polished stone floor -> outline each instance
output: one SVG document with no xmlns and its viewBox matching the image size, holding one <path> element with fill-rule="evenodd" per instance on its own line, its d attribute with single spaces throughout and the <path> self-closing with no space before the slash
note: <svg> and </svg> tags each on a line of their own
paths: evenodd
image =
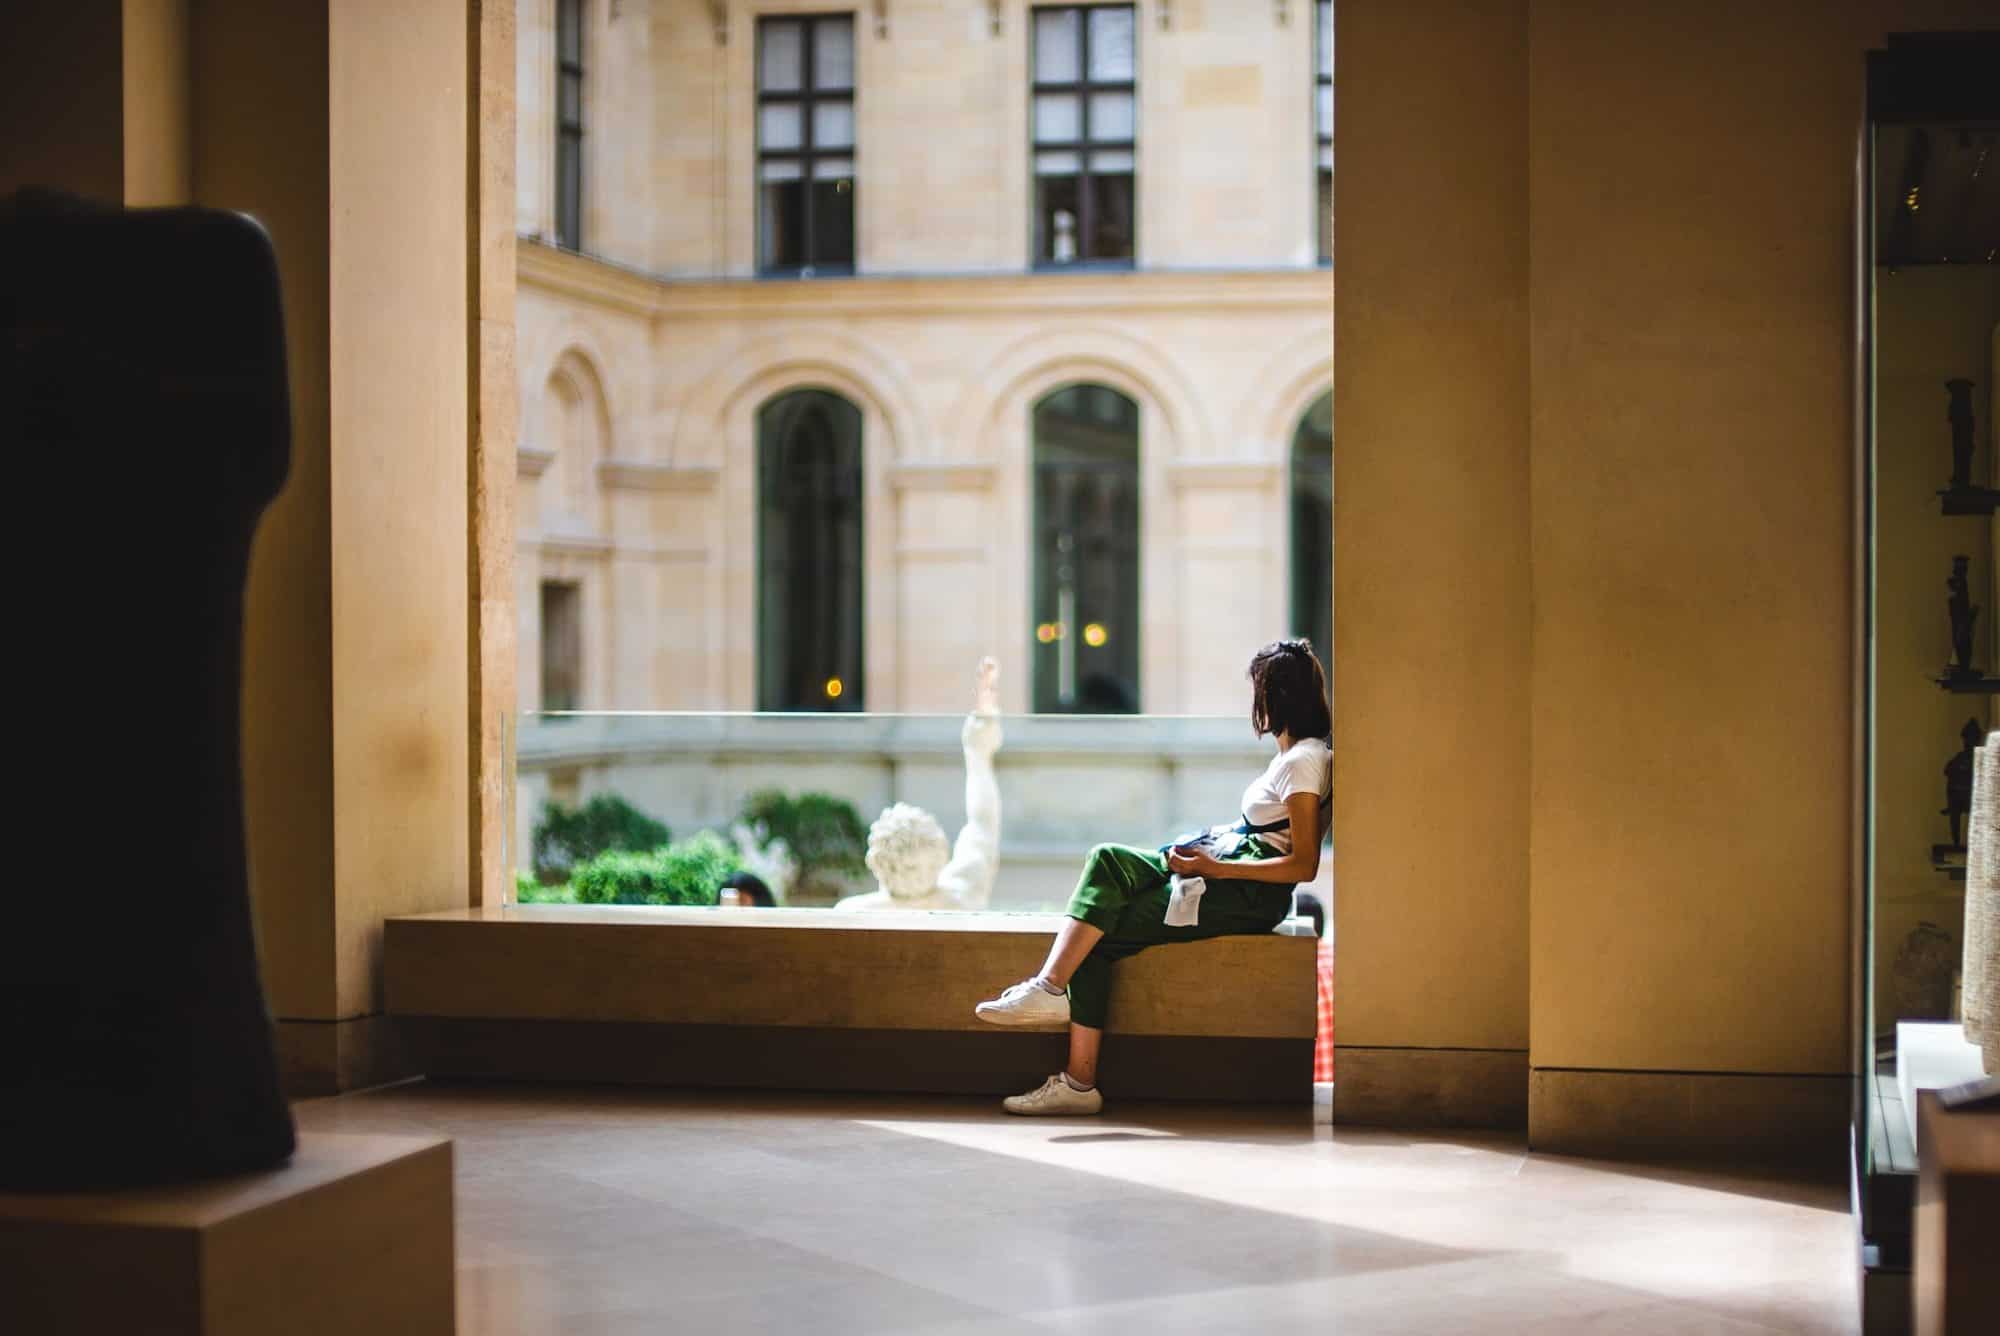
<svg viewBox="0 0 2000 1336">
<path fill-rule="evenodd" d="M 1850 1228 L 1841 1187 L 1525 1154 L 1517 1137 L 1333 1130 L 1303 1112 L 1126 1105 L 1087 1121 L 1009 1120 L 981 1100 L 413 1085 L 299 1104 L 301 1126 L 322 1130 L 426 1130 L 456 1138 L 461 1333 L 815 1333 L 1227 1332 L 1374 1333 L 1654 1333 L 1845 1332 L 1855 1329 Z"/>
</svg>

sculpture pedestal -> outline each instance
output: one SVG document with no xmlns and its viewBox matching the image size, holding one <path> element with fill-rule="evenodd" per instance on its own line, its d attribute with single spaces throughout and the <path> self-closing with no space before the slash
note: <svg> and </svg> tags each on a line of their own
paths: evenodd
<svg viewBox="0 0 2000 1336">
<path fill-rule="evenodd" d="M 453 1332 L 455 1303 L 451 1142 L 441 1138 L 302 1133 L 293 1161 L 276 1171 L 188 1185 L 104 1193 L 0 1195 L 0 1330 L 46 1334 L 120 1332 L 230 1336 L 283 1332 L 297 1336 Z"/>
<path fill-rule="evenodd" d="M 2000 1113 L 1944 1110 L 1935 1092 L 1922 1091 L 1917 1109 L 1920 1183 L 1914 1221 L 1914 1312 L 1916 1336 L 1972 1336 L 2000 1330 L 2000 1272 L 1994 1268 L 2000 1253 Z"/>
</svg>

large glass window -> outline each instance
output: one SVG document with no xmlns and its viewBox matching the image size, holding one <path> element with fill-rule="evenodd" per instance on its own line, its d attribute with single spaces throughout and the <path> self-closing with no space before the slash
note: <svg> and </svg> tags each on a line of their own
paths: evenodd
<svg viewBox="0 0 2000 1336">
<path fill-rule="evenodd" d="M 1302 417 L 1293 436 L 1290 463 L 1291 626 L 1294 634 L 1307 637 L 1324 662 L 1331 652 L 1332 506 L 1331 395 L 1318 398 Z"/>
<path fill-rule="evenodd" d="M 861 413 L 849 400 L 826 390 L 799 390 L 775 398 L 760 408 L 757 425 L 758 477 L 758 708 L 762 710 L 860 712 L 863 708 L 863 475 Z"/>
<path fill-rule="evenodd" d="M 1131 263 L 1135 253 L 1136 82 L 1137 36 L 1134 8 L 1129 5 L 1039 7 L 1034 11 L 1032 93 L 1035 255 L 1038 266 L 1063 266 L 1088 262 Z"/>
<path fill-rule="evenodd" d="M 1330 264 L 1332 259 L 1333 75 L 1334 29 L 1331 0 L 1318 0 L 1316 5 L 1315 120 L 1317 254 L 1320 264 Z"/>
<path fill-rule="evenodd" d="M 1034 512 L 1033 549 L 1033 700 L 1036 711 L 1048 713 L 1136 713 L 1140 707 L 1139 582 L 1140 523 L 1139 410 L 1134 400 L 1106 385 L 1083 384 L 1060 389 L 1043 398 L 1033 409 Z"/>
<path fill-rule="evenodd" d="M 758 106 L 757 111 L 759 268 L 764 273 L 809 275 L 822 272 L 852 272 L 855 261 L 855 50 L 851 15 L 764 18 L 758 23 Z"/>
<path fill-rule="evenodd" d="M 573 251 L 582 249 L 582 166 L 584 125 L 583 0 L 557 0 L 557 59 L 556 223 L 558 244 Z"/>
</svg>

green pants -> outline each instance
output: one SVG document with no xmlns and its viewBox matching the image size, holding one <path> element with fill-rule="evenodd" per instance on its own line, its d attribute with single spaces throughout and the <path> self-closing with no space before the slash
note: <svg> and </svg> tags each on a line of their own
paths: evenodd
<svg viewBox="0 0 2000 1336">
<path fill-rule="evenodd" d="M 1092 849 L 1066 911 L 1070 917 L 1099 928 L 1105 935 L 1072 974 L 1069 989 L 1072 1022 L 1102 1030 L 1108 1017 L 1113 963 L 1156 944 L 1201 940 L 1225 935 L 1269 933 L 1290 914 L 1292 887 L 1276 883 L 1209 877 L 1199 905 L 1198 925 L 1172 928 L 1163 922 L 1171 894 L 1166 858 L 1157 851 L 1105 843 Z M 1252 837 L 1238 855 L 1262 858 L 1268 854 Z"/>
</svg>

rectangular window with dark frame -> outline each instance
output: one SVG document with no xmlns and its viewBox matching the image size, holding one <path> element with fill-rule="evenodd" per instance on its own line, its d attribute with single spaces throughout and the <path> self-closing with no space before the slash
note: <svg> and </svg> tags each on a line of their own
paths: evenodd
<svg viewBox="0 0 2000 1336">
<path fill-rule="evenodd" d="M 1316 0 L 1315 124 L 1316 134 L 1315 160 L 1317 251 L 1319 264 L 1330 264 L 1332 259 L 1333 83 L 1333 60 L 1334 36 L 1332 0 Z"/>
<path fill-rule="evenodd" d="M 583 0 L 557 0 L 556 244 L 574 251 L 582 250 L 582 167 L 584 127 L 583 106 Z"/>
<path fill-rule="evenodd" d="M 757 32 L 757 76 L 758 268 L 764 274 L 810 276 L 817 273 L 852 273 L 855 266 L 855 47 L 852 15 L 761 17 Z"/>
<path fill-rule="evenodd" d="M 543 581 L 540 586 L 541 707 L 545 711 L 567 711 L 579 708 L 582 694 L 582 626 L 580 585 L 572 582 Z"/>
<path fill-rule="evenodd" d="M 1135 258 L 1136 93 L 1137 27 L 1133 5 L 1038 6 L 1033 12 L 1032 118 L 1034 194 L 1034 259 L 1038 268 L 1093 264 L 1129 266 Z"/>
</svg>

